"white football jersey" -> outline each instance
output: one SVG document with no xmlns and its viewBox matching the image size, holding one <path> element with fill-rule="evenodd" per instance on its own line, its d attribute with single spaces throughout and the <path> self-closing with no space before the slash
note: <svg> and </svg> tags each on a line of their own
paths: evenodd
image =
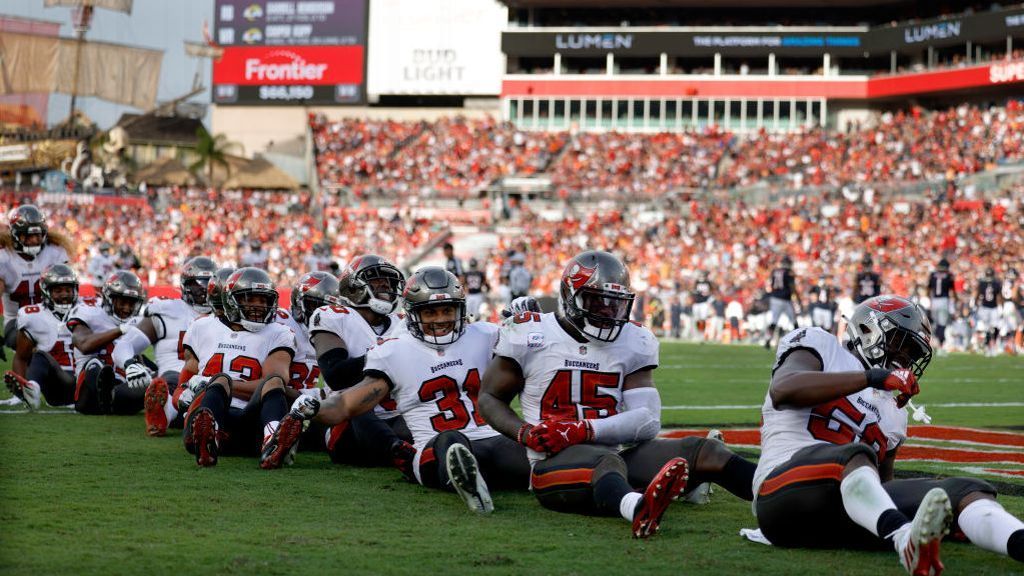
<svg viewBox="0 0 1024 576">
<path fill-rule="evenodd" d="M 217 317 L 212 315 L 199 318 L 187 329 L 183 342 L 183 347 L 189 349 L 198 361 L 198 374 L 209 377 L 222 373 L 228 374 L 234 379 L 248 381 L 260 380 L 263 376 L 261 367 L 269 355 L 278 350 L 284 350 L 294 358 L 296 345 L 296 339 L 292 331 L 280 324 L 272 323 L 258 332 L 250 332 L 245 330 L 235 331 Z M 231 407 L 244 408 L 248 401 L 233 397 L 231 401 Z"/>
<path fill-rule="evenodd" d="M 809 408 L 777 409 L 773 407 L 770 395 L 766 394 L 762 410 L 761 443 L 762 451 L 754 477 L 753 489 L 756 496 L 763 480 L 778 466 L 787 463 L 798 450 L 811 445 L 823 443 L 842 445 L 860 441 L 871 447 L 880 458 L 903 442 L 907 436 L 907 412 L 898 408 L 892 392 L 868 388 L 837 400 Z M 819 328 L 806 328 L 792 331 L 780 340 L 775 365 L 776 370 L 789 354 L 797 350 L 807 350 L 821 360 L 824 372 L 865 371 L 864 364 L 833 335 Z"/>
<path fill-rule="evenodd" d="M 69 314 L 66 326 L 72 333 L 77 325 L 84 325 L 88 327 L 95 333 L 105 332 L 119 327 L 119 323 L 106 312 L 97 301 L 84 301 L 80 300 Z M 95 356 L 105 364 L 113 366 L 112 352 L 116 343 L 116 339 L 102 350 L 86 355 L 75 349 L 74 358 L 76 375 L 80 372 L 86 363 Z M 129 325 L 136 326 L 143 317 L 135 316 L 124 322 Z M 115 370 L 119 377 L 123 376 L 123 371 L 119 368 Z"/>
<path fill-rule="evenodd" d="M 74 370 L 74 352 L 71 341 L 71 333 L 66 324 L 54 315 L 51 310 L 41 305 L 31 305 L 22 307 L 18 312 L 17 321 L 17 328 L 26 333 L 35 345 L 36 350 L 49 353 L 65 372 Z"/>
<path fill-rule="evenodd" d="M 318 332 L 327 332 L 335 335 L 342 340 L 349 355 L 353 357 L 363 356 L 373 347 L 387 339 L 396 337 L 407 329 L 404 314 L 391 313 L 380 327 L 372 327 L 356 309 L 338 305 L 319 307 L 312 315 L 308 323 L 309 336 L 311 337 Z M 379 419 L 391 419 L 398 415 L 395 401 L 390 397 L 381 402 L 375 412 Z"/>
<path fill-rule="evenodd" d="M 68 262 L 68 255 L 64 248 L 48 243 L 33 260 L 26 260 L 12 249 L 0 249 L 0 279 L 5 284 L 2 299 L 5 322 L 15 322 L 18 316 L 18 309 L 23 306 L 41 303 L 39 282 L 42 271 L 51 265 Z"/>
<path fill-rule="evenodd" d="M 484 422 L 477 410 L 477 399 L 482 375 L 490 362 L 497 333 L 497 326 L 482 322 L 467 325 L 459 340 L 439 350 L 429 346 L 408 332 L 403 332 L 394 338 L 386 339 L 367 353 L 364 372 L 369 375 L 382 374 L 393 386 L 391 394 L 397 403 L 397 408 L 413 436 L 413 443 L 419 454 L 431 439 L 443 431 L 457 430 L 471 440 L 490 438 L 500 434 Z M 413 470 L 419 469 L 417 460 Z"/>
<path fill-rule="evenodd" d="M 318 382 L 320 371 L 315 351 L 310 341 L 305 327 L 296 321 L 289 311 L 279 308 L 275 317 L 276 322 L 290 329 L 296 338 L 297 346 L 295 355 L 292 363 L 289 385 L 295 389 L 314 388 L 318 387 Z"/>
<path fill-rule="evenodd" d="M 183 345 L 184 337 L 189 327 L 200 316 L 185 300 L 159 297 L 154 297 L 148 301 L 145 311 L 145 316 L 151 317 L 158 341 L 153 345 L 155 361 L 158 368 L 158 373 L 162 375 L 167 372 L 180 372 L 184 364 L 184 350 Z"/>
<path fill-rule="evenodd" d="M 656 367 L 659 362 L 659 344 L 650 329 L 628 322 L 614 342 L 580 342 L 560 326 L 554 313 L 526 312 L 507 319 L 502 325 L 494 354 L 514 360 L 521 367 L 525 382 L 520 398 L 524 421 L 535 425 L 543 420 L 576 420 L 604 418 L 618 413 L 622 399 L 622 387 L 626 376 L 643 369 Z M 543 459 L 545 455 L 527 451 L 532 461 Z"/>
</svg>

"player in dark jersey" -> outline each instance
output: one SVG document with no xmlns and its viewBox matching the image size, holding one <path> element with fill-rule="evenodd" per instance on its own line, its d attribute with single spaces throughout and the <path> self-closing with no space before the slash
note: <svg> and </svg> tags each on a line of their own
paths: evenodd
<svg viewBox="0 0 1024 576">
<path fill-rule="evenodd" d="M 995 271 L 991 266 L 985 269 L 983 277 L 979 280 L 975 296 L 976 313 L 979 331 L 985 332 L 985 341 L 986 355 L 995 355 L 998 350 L 998 342 L 1000 314 L 1000 307 L 1002 303 L 1002 283 L 996 277 Z"/>
<path fill-rule="evenodd" d="M 868 299 L 880 295 L 882 286 L 880 275 L 873 268 L 873 260 L 871 256 L 866 254 L 862 259 L 860 269 L 855 277 L 853 291 L 853 300 L 856 305 Z"/>
<path fill-rule="evenodd" d="M 707 321 L 711 318 L 712 313 L 711 300 L 714 293 L 714 285 L 709 279 L 707 271 L 703 270 L 699 272 L 691 293 L 693 305 L 693 317 L 696 324 L 696 329 L 703 340 L 706 336 Z"/>
<path fill-rule="evenodd" d="M 469 269 L 464 273 L 464 283 L 467 293 L 466 297 L 467 313 L 467 317 L 472 321 L 476 321 L 479 317 L 480 309 L 491 289 L 484 272 L 480 270 L 478 261 L 473 257 L 468 264 Z"/>
<path fill-rule="evenodd" d="M 787 255 L 781 259 L 779 267 L 773 270 L 769 279 L 769 321 L 764 344 L 766 349 L 771 349 L 775 338 L 779 318 L 783 315 L 788 316 L 792 329 L 797 327 L 796 312 L 792 298 L 797 297 L 797 306 L 800 306 L 799 297 L 795 283 L 795 276 L 792 270 L 792 261 Z"/>
<path fill-rule="evenodd" d="M 836 290 L 830 279 L 823 276 L 819 280 L 816 286 L 812 288 L 809 304 L 813 326 L 821 328 L 830 333 L 835 334 L 836 325 L 835 320 L 838 306 L 836 300 Z"/>
<path fill-rule="evenodd" d="M 950 320 L 950 312 L 955 308 L 956 302 L 955 277 L 950 271 L 950 263 L 946 258 L 942 258 L 939 262 L 936 269 L 929 275 L 928 284 L 928 293 L 930 300 L 930 315 L 935 331 L 936 349 L 942 351 L 945 340 L 945 332 Z"/>
</svg>

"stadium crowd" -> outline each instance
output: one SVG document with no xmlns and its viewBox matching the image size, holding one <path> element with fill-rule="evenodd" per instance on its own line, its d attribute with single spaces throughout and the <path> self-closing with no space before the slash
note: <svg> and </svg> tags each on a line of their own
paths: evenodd
<svg viewBox="0 0 1024 576">
<path fill-rule="evenodd" d="M 698 132 L 645 134 L 619 133 L 524 132 L 505 122 L 454 118 L 428 123 L 358 120 L 329 121 L 321 115 L 311 115 L 321 184 L 348 188 L 355 197 L 471 196 L 499 176 L 546 174 L 560 193 L 574 197 L 653 198 L 675 189 L 692 188 L 722 189 L 766 183 L 797 189 L 806 186 L 861 186 L 872 183 L 915 182 L 956 179 L 1008 162 L 1024 160 L 1024 106 L 1013 100 L 1007 106 L 986 108 L 967 105 L 929 113 L 919 108 L 881 114 L 868 125 L 851 123 L 846 133 L 812 128 L 798 133 L 741 135 L 723 132 L 714 127 Z"/>
</svg>

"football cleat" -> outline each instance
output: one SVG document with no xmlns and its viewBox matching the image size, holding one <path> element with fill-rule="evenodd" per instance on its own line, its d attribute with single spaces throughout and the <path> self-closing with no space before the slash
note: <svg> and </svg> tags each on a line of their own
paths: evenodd
<svg viewBox="0 0 1024 576">
<path fill-rule="evenodd" d="M 40 408 L 41 404 L 41 392 L 39 386 L 36 382 L 28 380 L 12 371 L 8 370 L 4 375 L 4 380 L 9 392 L 22 401 L 30 410 L 34 411 Z"/>
<path fill-rule="evenodd" d="M 402 473 L 404 478 L 411 482 L 417 482 L 413 468 L 414 459 L 416 454 L 415 448 L 409 443 L 403 440 L 397 440 L 391 447 L 391 453 L 392 465 Z"/>
<path fill-rule="evenodd" d="M 298 442 L 303 430 L 303 420 L 293 413 L 289 413 L 282 419 L 274 432 L 264 438 L 259 464 L 261 469 L 277 469 L 285 465 L 291 465 L 294 461 L 294 456 L 298 446 Z"/>
<path fill-rule="evenodd" d="M 168 425 L 167 416 L 165 410 L 165 406 L 168 401 L 168 387 L 165 378 L 157 377 L 152 380 L 146 389 L 144 399 L 146 430 L 147 435 L 155 437 L 165 436 Z"/>
<path fill-rule="evenodd" d="M 634 538 L 646 538 L 655 534 L 659 529 L 659 523 L 661 518 L 671 502 L 677 499 L 685 489 L 688 478 L 688 464 L 685 458 L 677 457 L 669 460 L 653 478 L 644 493 L 634 516 L 632 528 Z"/>
<path fill-rule="evenodd" d="M 700 505 L 704 505 L 710 503 L 710 496 L 713 492 L 711 483 L 707 482 L 703 482 L 697 486 L 688 494 L 684 498 L 686 502 Z M 706 438 L 720 441 L 724 441 L 724 437 L 720 430 L 713 429 L 707 434 Z"/>
<path fill-rule="evenodd" d="M 455 490 L 471 510 L 480 514 L 488 514 L 493 512 L 493 503 L 487 485 L 480 473 L 478 464 L 470 449 L 461 444 L 454 444 L 447 450 L 445 465 L 451 483 Z"/>
<path fill-rule="evenodd" d="M 952 508 L 947 494 L 942 488 L 933 488 L 924 497 L 911 523 L 900 528 L 893 536 L 894 544 L 901 563 L 906 571 L 913 576 L 939 576 L 945 568 L 940 560 L 940 544 L 943 537 L 949 532 L 952 521 Z"/>
<path fill-rule="evenodd" d="M 197 464 L 202 467 L 216 466 L 219 448 L 219 428 L 212 411 L 205 407 L 199 407 L 191 417 L 191 443 L 193 447 Z"/>
</svg>

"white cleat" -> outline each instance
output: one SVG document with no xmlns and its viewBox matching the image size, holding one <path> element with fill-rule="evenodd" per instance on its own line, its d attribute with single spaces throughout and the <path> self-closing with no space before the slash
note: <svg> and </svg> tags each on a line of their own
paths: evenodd
<svg viewBox="0 0 1024 576">
<path fill-rule="evenodd" d="M 30 411 L 37 411 L 41 406 L 41 391 L 39 385 L 34 381 L 28 380 L 12 371 L 7 371 L 4 376 L 4 381 L 9 391 L 26 405 Z"/>
<path fill-rule="evenodd" d="M 465 446 L 461 444 L 453 444 L 447 452 L 445 465 L 451 483 L 455 490 L 471 510 L 480 514 L 488 514 L 494 511 L 493 502 L 486 483 L 479 471 L 479 466 L 472 452 Z"/>
<path fill-rule="evenodd" d="M 712 484 L 708 482 L 704 482 L 695 487 L 691 492 L 684 497 L 684 501 L 694 504 L 703 505 L 710 503 L 710 496 L 713 492 Z M 721 431 L 717 429 L 711 429 L 705 438 L 724 441 L 724 437 Z"/>
<path fill-rule="evenodd" d="M 948 496 L 942 488 L 933 488 L 924 497 L 911 523 L 900 528 L 893 537 L 895 548 L 901 564 L 907 572 L 913 576 L 939 576 L 945 568 L 940 560 L 940 546 L 942 538 L 948 533 L 952 522 L 952 510 Z"/>
</svg>

